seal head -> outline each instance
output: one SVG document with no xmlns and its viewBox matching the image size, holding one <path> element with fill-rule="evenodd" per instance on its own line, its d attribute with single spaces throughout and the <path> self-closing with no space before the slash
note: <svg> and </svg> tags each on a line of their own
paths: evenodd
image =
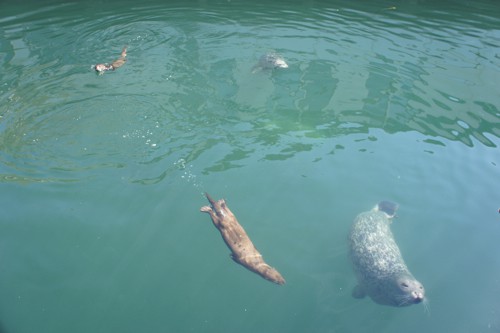
<svg viewBox="0 0 500 333">
<path fill-rule="evenodd" d="M 273 69 L 277 68 L 280 69 L 284 69 L 289 67 L 283 56 L 273 51 L 265 54 L 260 57 L 258 64 L 254 66 L 252 72 L 254 73 L 260 69 L 260 70 L 265 69 Z"/>
<path fill-rule="evenodd" d="M 94 67 L 94 68 L 97 72 L 101 74 L 106 71 L 114 69 L 112 65 L 105 64 L 101 63 L 102 64 L 96 64 Z"/>
<path fill-rule="evenodd" d="M 264 68 L 288 68 L 288 65 L 282 56 L 277 53 L 273 52 L 270 52 L 265 54 L 261 57 L 259 61 L 259 65 Z"/>
<path fill-rule="evenodd" d="M 419 282 L 410 274 L 401 274 L 387 277 L 371 284 L 359 284 L 352 290 L 352 297 L 360 299 L 368 295 L 375 302 L 379 304 L 400 307 L 421 303 L 425 298 L 425 291 L 423 285 Z"/>
</svg>

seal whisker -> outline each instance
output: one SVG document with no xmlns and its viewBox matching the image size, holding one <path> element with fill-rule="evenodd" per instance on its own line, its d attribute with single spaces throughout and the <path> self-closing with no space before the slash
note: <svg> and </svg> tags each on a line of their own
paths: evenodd
<svg viewBox="0 0 500 333">
<path fill-rule="evenodd" d="M 424 308 L 424 312 L 429 316 L 430 316 L 430 306 L 429 301 L 427 297 L 425 297 L 422 302 Z"/>
<path fill-rule="evenodd" d="M 396 297 L 399 301 L 398 306 L 403 306 L 408 305 L 413 303 L 415 303 L 410 300 L 412 300 L 410 296 L 406 295 L 397 295 Z"/>
</svg>

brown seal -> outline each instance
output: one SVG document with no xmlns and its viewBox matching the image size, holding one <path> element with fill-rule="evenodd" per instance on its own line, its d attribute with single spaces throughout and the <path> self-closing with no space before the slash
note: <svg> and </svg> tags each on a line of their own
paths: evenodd
<svg viewBox="0 0 500 333">
<path fill-rule="evenodd" d="M 211 198 L 207 192 L 205 194 L 211 206 L 207 206 L 201 207 L 200 211 L 208 213 L 210 216 L 214 225 L 220 232 L 224 241 L 231 251 L 231 258 L 236 262 L 266 279 L 277 284 L 281 285 L 285 284 L 285 280 L 277 270 L 265 263 L 262 256 L 256 248 L 241 225 L 238 222 L 236 218 L 227 205 L 224 199 L 216 201 Z"/>
<path fill-rule="evenodd" d="M 122 50 L 120 58 L 117 59 L 110 64 L 104 63 L 96 64 L 94 67 L 97 72 L 99 72 L 99 74 L 103 74 L 105 71 L 114 70 L 120 67 L 125 64 L 126 60 L 127 52 L 126 54 L 127 49 L 126 45 Z"/>
</svg>

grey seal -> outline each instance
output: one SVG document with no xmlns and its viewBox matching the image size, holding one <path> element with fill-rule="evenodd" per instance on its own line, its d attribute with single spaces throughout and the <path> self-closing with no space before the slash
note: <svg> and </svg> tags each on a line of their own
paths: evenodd
<svg viewBox="0 0 500 333">
<path fill-rule="evenodd" d="M 360 214 L 356 217 L 352 225 L 349 236 L 350 255 L 358 282 L 352 293 L 355 298 L 362 298 L 367 295 L 375 302 L 379 304 L 400 307 L 424 302 L 425 292 L 423 285 L 415 279 L 408 269 L 403 259 L 399 248 L 390 229 L 390 225 L 399 205 L 386 201 L 382 201 L 371 210 Z"/>
<path fill-rule="evenodd" d="M 254 73 L 259 70 L 265 69 L 284 68 L 288 68 L 288 65 L 284 58 L 279 54 L 274 51 L 270 51 L 260 57 L 258 64 L 253 67 L 252 72 L 255 72 Z"/>
</svg>

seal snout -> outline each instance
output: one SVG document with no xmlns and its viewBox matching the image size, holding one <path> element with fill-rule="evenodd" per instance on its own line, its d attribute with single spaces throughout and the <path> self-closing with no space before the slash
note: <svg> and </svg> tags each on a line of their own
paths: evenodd
<svg viewBox="0 0 500 333">
<path fill-rule="evenodd" d="M 424 300 L 424 296 L 423 292 L 417 291 L 413 291 L 411 294 L 412 297 L 415 304 L 417 304 L 423 301 Z"/>
<path fill-rule="evenodd" d="M 275 66 L 279 68 L 288 68 L 288 64 L 282 59 L 277 59 L 275 62 Z"/>
</svg>

